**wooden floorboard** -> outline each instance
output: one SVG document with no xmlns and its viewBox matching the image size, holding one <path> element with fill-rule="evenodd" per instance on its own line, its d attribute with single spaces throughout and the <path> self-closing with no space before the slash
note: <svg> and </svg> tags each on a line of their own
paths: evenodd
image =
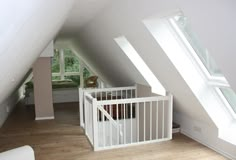
<svg viewBox="0 0 236 160">
<path fill-rule="evenodd" d="M 91 147 L 83 131 L 79 126 L 78 107 L 78 103 L 69 103 L 65 104 L 58 104 L 54 105 L 55 111 L 55 120 L 43 121 L 34 121 L 34 106 L 24 106 L 23 104 L 19 104 L 10 116 L 4 125 L 0 130 L 0 152 L 24 145 L 29 145 L 33 147 L 36 156 L 36 160 L 111 160 L 166 160 L 174 159 L 177 160 L 225 160 L 225 158 L 214 151 L 181 134 L 175 134 L 172 141 L 143 145 L 111 150 L 94 152 Z"/>
</svg>

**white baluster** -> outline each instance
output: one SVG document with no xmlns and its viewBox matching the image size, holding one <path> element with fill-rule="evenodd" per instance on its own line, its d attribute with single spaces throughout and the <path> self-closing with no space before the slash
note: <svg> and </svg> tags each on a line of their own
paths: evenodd
<svg viewBox="0 0 236 160">
<path fill-rule="evenodd" d="M 119 111 L 118 104 L 116 104 L 116 120 L 118 125 L 119 123 L 119 113 L 118 115 Z M 120 130 L 119 126 L 117 126 L 117 146 L 119 143 L 119 134 Z"/>
<path fill-rule="evenodd" d="M 152 140 L 152 100 L 150 103 L 150 140 Z"/>
<path fill-rule="evenodd" d="M 139 134 L 139 103 L 138 101 L 136 109 L 137 123 L 137 141 L 138 143 L 140 139 Z"/>
<path fill-rule="evenodd" d="M 163 99 L 162 105 L 163 103 L 162 109 L 163 107 L 162 112 L 162 138 L 164 138 L 164 129 L 165 131 L 164 123 L 165 125 L 164 121 L 165 115 L 164 116 L 165 112 L 164 113 L 165 106 L 164 108 L 165 101 Z"/>
<path fill-rule="evenodd" d="M 146 141 L 146 112 L 145 114 L 146 110 L 146 102 L 144 102 L 144 141 Z"/>
<path fill-rule="evenodd" d="M 133 127 L 132 123 L 133 119 L 132 110 L 132 103 L 130 103 L 130 113 L 131 127 L 131 144 L 132 142 L 133 133 L 132 135 L 133 132 Z"/>
<path fill-rule="evenodd" d="M 102 122 L 102 128 L 103 132 L 102 130 L 103 142 L 103 147 L 107 146 L 106 145 L 106 140 L 105 137 L 106 139 L 105 134 L 105 128 L 104 124 L 105 126 L 104 121 L 104 114 L 101 110 Z M 102 107 L 104 107 L 103 105 Z"/>
<path fill-rule="evenodd" d="M 159 110 L 158 101 L 156 101 L 156 139 L 158 139 L 159 135 L 158 137 L 159 127 L 159 112 L 158 114 Z"/>
<path fill-rule="evenodd" d="M 111 129 L 112 125 L 111 127 L 111 121 L 109 119 L 109 123 L 110 135 L 110 144 L 112 147 L 112 127 Z M 111 105 L 109 105 L 109 110 L 111 115 Z M 113 118 L 113 117 L 112 116 L 112 118 Z"/>
<path fill-rule="evenodd" d="M 124 103 L 124 144 L 126 144 L 126 105 Z"/>
</svg>

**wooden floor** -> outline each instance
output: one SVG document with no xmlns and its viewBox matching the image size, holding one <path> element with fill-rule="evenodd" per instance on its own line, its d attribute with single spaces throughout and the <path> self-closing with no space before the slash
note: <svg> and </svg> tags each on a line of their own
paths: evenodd
<svg viewBox="0 0 236 160">
<path fill-rule="evenodd" d="M 14 111 L 0 130 L 0 152 L 24 145 L 29 145 L 33 147 L 36 156 L 36 160 L 112 160 L 168 160 L 172 159 L 179 160 L 222 160 L 226 159 L 217 153 L 192 140 L 181 134 L 175 134 L 172 141 L 138 146 L 105 151 L 94 152 L 87 140 L 82 129 L 78 126 L 79 122 L 78 111 L 78 103 L 65 104 L 55 105 L 55 120 L 45 121 L 34 121 L 34 111 L 33 107 L 27 107 L 23 105 L 18 105 Z"/>
</svg>

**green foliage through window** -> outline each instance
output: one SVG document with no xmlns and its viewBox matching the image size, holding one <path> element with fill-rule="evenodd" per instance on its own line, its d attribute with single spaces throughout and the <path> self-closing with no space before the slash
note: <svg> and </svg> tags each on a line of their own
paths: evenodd
<svg viewBox="0 0 236 160">
<path fill-rule="evenodd" d="M 52 80 L 54 81 L 59 80 L 61 80 L 61 77 L 59 76 L 52 76 Z"/>
<path fill-rule="evenodd" d="M 60 59 L 59 55 L 59 51 L 57 50 L 55 50 L 54 53 L 54 57 L 52 59 L 52 66 L 51 70 L 52 68 L 52 73 L 59 73 L 60 71 L 60 66 L 59 59 Z"/>
<path fill-rule="evenodd" d="M 77 84 L 79 87 L 80 83 L 80 75 L 72 75 L 70 76 L 65 76 L 66 81 L 67 80 L 71 80 Z"/>
<path fill-rule="evenodd" d="M 79 62 L 79 61 L 75 54 L 73 54 L 71 50 L 67 49 L 65 49 L 64 52 L 64 58 L 65 68 L 65 72 L 79 72 L 79 67 L 80 69 Z"/>
<path fill-rule="evenodd" d="M 53 73 L 52 79 L 53 81 L 67 80 L 71 80 L 79 86 L 80 84 L 80 63 L 78 57 L 69 49 L 64 49 L 62 53 L 61 53 L 57 50 L 54 51 L 54 56 L 52 59 L 52 75 Z M 84 68 L 82 72 L 83 72 L 83 78 L 86 79 L 90 76 L 90 73 L 88 69 L 86 68 Z M 63 56 L 65 58 L 63 58 L 59 56 Z M 64 69 L 60 67 L 64 66 Z M 63 72 L 65 73 L 62 73 Z"/>
<path fill-rule="evenodd" d="M 87 79 L 90 75 L 90 73 L 87 68 L 84 68 L 83 73 L 84 80 L 85 79 Z"/>
</svg>

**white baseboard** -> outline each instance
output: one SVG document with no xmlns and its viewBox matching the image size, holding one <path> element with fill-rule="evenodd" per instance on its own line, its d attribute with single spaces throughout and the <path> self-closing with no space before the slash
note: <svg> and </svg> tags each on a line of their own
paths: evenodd
<svg viewBox="0 0 236 160">
<path fill-rule="evenodd" d="M 209 148 L 217 152 L 230 159 L 235 160 L 236 158 L 236 157 L 232 156 L 234 155 L 229 154 L 224 151 L 221 150 L 205 142 L 204 142 L 201 140 L 197 138 L 192 136 L 188 133 L 186 133 L 188 132 L 181 129 L 181 131 L 180 132 L 186 136 L 196 141 Z"/>
<path fill-rule="evenodd" d="M 177 133 L 178 133 L 180 132 L 180 128 L 175 128 L 173 129 L 172 130 L 172 134 Z"/>
<path fill-rule="evenodd" d="M 56 118 L 53 116 L 49 117 L 36 117 L 35 120 L 51 120 Z"/>
</svg>

